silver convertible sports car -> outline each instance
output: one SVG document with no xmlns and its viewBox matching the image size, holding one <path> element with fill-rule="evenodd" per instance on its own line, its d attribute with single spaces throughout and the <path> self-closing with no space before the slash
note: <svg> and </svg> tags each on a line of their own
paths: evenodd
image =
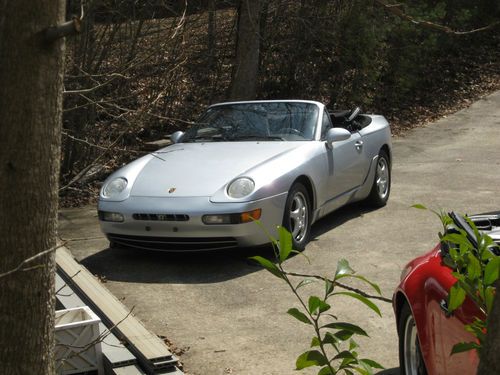
<svg viewBox="0 0 500 375">
<path fill-rule="evenodd" d="M 277 225 L 283 225 L 292 233 L 294 249 L 302 250 L 310 237 L 311 224 L 323 216 L 348 203 L 363 200 L 375 206 L 384 206 L 389 197 L 391 182 L 391 135 L 388 123 L 383 116 L 361 114 L 359 107 L 351 111 L 330 112 L 319 102 L 299 100 L 257 101 L 223 103 L 210 106 L 196 123 L 184 132 L 178 131 L 171 136 L 172 145 L 137 159 L 109 176 L 101 189 L 98 207 L 101 227 L 111 245 L 156 250 L 179 251 L 211 250 L 261 245 L 269 242 L 269 234 L 273 235 Z M 256 224 L 254 220 L 259 220 L 264 228 Z"/>
</svg>

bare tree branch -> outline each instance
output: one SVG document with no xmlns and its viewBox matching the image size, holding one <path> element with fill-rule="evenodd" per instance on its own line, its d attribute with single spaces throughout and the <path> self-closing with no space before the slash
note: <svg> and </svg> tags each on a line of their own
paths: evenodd
<svg viewBox="0 0 500 375">
<path fill-rule="evenodd" d="M 92 167 L 96 165 L 98 161 L 104 157 L 122 138 L 124 135 L 129 129 L 129 127 L 127 127 L 105 150 L 99 155 L 88 165 L 84 168 L 67 184 L 59 189 L 59 191 L 63 191 L 70 187 L 72 185 L 80 180 Z"/>
<path fill-rule="evenodd" d="M 63 288 L 64 289 L 67 285 L 69 287 L 67 283 L 64 283 L 63 287 L 62 285 L 58 290 L 56 290 L 55 294 L 56 296 L 58 295 L 62 295 L 60 294 L 59 294 Z M 82 270 L 78 270 L 75 274 L 70 277 L 70 281 L 71 280 L 78 275 L 81 271 Z"/>
<path fill-rule="evenodd" d="M 61 38 L 62 38 L 80 33 L 81 29 L 81 19 L 76 17 L 71 20 L 58 25 L 49 27 L 44 32 L 43 36 L 46 43 L 51 43 Z"/>
<path fill-rule="evenodd" d="M 28 269 L 33 269 L 33 267 L 27 268 L 23 268 L 25 265 L 39 258 L 52 252 L 63 246 L 67 243 L 65 242 L 51 248 L 38 253 L 35 255 L 24 260 L 16 267 L 15 268 L 0 274 L 0 278 L 2 278 L 19 271 L 30 270 Z M 39 267 L 37 266 L 33 266 L 37 268 Z"/>
<path fill-rule="evenodd" d="M 179 22 L 178 21 L 178 25 L 175 27 L 173 35 L 172 34 L 171 39 L 174 39 L 177 35 L 179 31 L 184 26 L 186 19 L 186 14 L 188 5 L 188 1 L 186 0 L 185 1 L 184 10 Z"/>
<path fill-rule="evenodd" d="M 122 78 L 127 78 L 123 75 L 118 73 L 115 73 L 108 75 L 109 79 L 102 83 L 90 88 L 77 90 L 67 90 L 63 91 L 64 96 L 65 95 L 74 94 L 79 94 L 88 93 L 92 92 L 109 84 L 117 78 L 119 77 Z"/>
<path fill-rule="evenodd" d="M 82 237 L 66 239 L 61 238 L 62 241 L 63 239 L 66 243 L 71 242 L 85 241 L 102 239 L 106 237 L 102 235 L 103 236 L 87 237 Z"/>
<path fill-rule="evenodd" d="M 86 144 L 91 147 L 97 148 L 103 150 L 108 151 L 108 148 L 106 147 L 91 143 L 91 142 L 75 137 L 71 135 L 64 131 L 62 131 L 62 134 L 67 137 L 75 141 L 80 142 Z M 119 151 L 128 153 L 132 153 L 139 154 L 139 152 L 134 150 L 123 149 L 119 148 L 114 148 L 113 151 Z"/>
<path fill-rule="evenodd" d="M 374 0 L 376 4 L 382 7 L 391 14 L 395 15 L 400 18 L 422 27 L 442 32 L 449 34 L 458 35 L 466 35 L 489 30 L 494 28 L 500 25 L 500 21 L 495 22 L 489 25 L 479 28 L 471 30 L 465 31 L 461 31 L 455 30 L 447 26 L 439 24 L 425 20 L 417 19 L 411 16 L 406 13 L 400 8 L 404 5 L 400 3 L 396 4 L 390 4 L 383 0 Z"/>
</svg>

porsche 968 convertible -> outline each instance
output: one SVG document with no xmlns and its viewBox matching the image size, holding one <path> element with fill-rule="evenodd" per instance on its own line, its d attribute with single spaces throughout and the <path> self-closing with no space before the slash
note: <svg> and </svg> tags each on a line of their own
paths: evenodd
<svg viewBox="0 0 500 375">
<path fill-rule="evenodd" d="M 391 136 L 389 124 L 383 116 L 362 114 L 359 108 L 346 111 L 329 112 L 320 102 L 301 100 L 269 100 L 221 103 L 210 106 L 198 120 L 184 132 L 178 131 L 171 135 L 172 144 L 133 161 L 110 175 L 101 188 L 98 207 L 101 228 L 113 246 L 170 251 L 190 251 L 211 250 L 262 245 L 269 242 L 269 235 L 274 235 L 276 226 L 282 225 L 292 233 L 294 249 L 303 250 L 310 236 L 312 223 L 334 210 L 351 202 L 363 200 L 374 206 L 384 206 L 389 198 L 391 183 Z M 253 222 L 258 219 L 267 232 Z"/>
</svg>

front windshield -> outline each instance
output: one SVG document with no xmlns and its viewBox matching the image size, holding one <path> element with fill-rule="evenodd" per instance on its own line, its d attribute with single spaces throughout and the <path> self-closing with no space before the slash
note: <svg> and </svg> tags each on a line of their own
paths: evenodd
<svg viewBox="0 0 500 375">
<path fill-rule="evenodd" d="M 249 141 L 253 140 L 272 141 L 302 141 L 313 140 L 318 117 L 318 106 L 312 103 L 290 102 L 255 102 L 253 103 L 241 103 L 216 106 L 208 109 L 201 117 L 199 121 L 190 128 L 183 137 L 182 142 L 234 141 Z"/>
</svg>

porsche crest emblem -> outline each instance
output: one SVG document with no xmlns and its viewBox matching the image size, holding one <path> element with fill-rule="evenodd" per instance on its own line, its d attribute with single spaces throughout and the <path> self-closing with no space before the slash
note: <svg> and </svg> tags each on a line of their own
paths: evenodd
<svg viewBox="0 0 500 375">
<path fill-rule="evenodd" d="M 176 188 L 175 187 L 171 187 L 168 191 L 169 194 L 171 194 L 175 192 L 176 190 Z"/>
</svg>

